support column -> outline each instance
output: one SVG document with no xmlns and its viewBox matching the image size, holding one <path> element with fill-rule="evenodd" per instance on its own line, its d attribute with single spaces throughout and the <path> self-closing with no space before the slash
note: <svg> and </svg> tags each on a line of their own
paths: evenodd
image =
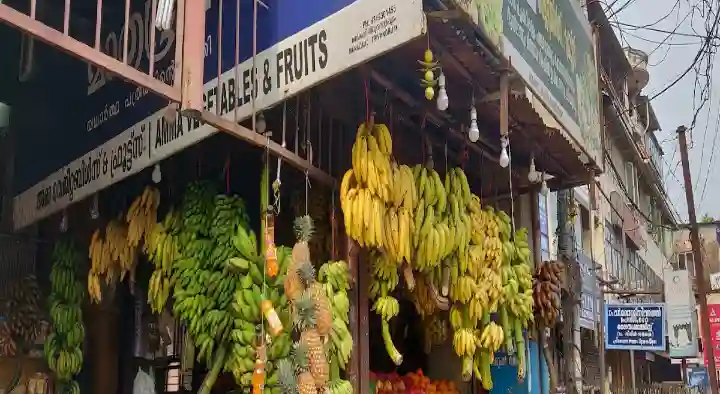
<svg viewBox="0 0 720 394">
<path fill-rule="evenodd" d="M 568 394 L 582 394 L 582 368 L 580 354 L 579 304 L 580 282 L 581 278 L 577 261 L 577 254 L 574 241 L 574 224 L 570 219 L 569 210 L 574 198 L 573 189 L 558 191 L 558 229 L 558 255 L 566 264 L 566 292 L 563 302 L 562 314 L 564 325 L 563 335 L 564 339 L 563 344 L 564 361 L 566 368 L 565 385 Z"/>
</svg>

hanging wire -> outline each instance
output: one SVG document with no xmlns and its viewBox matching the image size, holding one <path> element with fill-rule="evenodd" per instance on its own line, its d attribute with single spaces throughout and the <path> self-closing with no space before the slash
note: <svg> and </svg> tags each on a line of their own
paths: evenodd
<svg viewBox="0 0 720 394">
<path fill-rule="evenodd" d="M 252 54 L 252 60 L 253 74 L 256 69 L 257 47 L 257 28 L 258 0 L 254 0 L 253 5 L 253 31 Z M 257 116 L 256 99 L 258 88 L 256 84 L 257 77 L 254 76 L 252 85 L 253 89 L 251 101 L 252 111 L 252 124 L 253 132 L 256 133 Z M 269 146 L 270 140 L 270 133 L 266 133 L 265 154 L 265 158 L 266 174 L 269 170 L 270 154 Z M 265 299 L 267 285 L 266 281 L 267 263 L 267 257 L 264 261 L 262 284 L 262 298 Z M 261 343 L 264 343 L 265 339 L 265 332 L 264 325 L 261 321 L 260 326 L 260 335 Z M 265 221 L 264 217 L 260 219 Z M 265 211 L 262 216 L 266 215 Z M 260 251 L 263 253 L 266 251 Z"/>
<path fill-rule="evenodd" d="M 508 162 L 508 168 L 509 184 L 511 205 L 510 210 L 511 208 L 511 213 L 510 218 L 511 216 L 512 232 L 512 238 L 514 241 L 516 232 L 515 215 L 514 213 L 515 211 L 514 192 L 513 191 L 512 159 L 510 143 L 509 137 L 505 136 L 507 142 L 507 146 L 506 148 L 508 152 L 508 156 L 510 159 Z"/>
<path fill-rule="evenodd" d="M 274 211 L 276 215 L 280 213 L 280 207 L 281 201 L 280 197 L 281 177 L 281 172 L 282 158 L 278 155 L 277 163 L 276 178 L 272 185 L 273 193 L 273 203 Z M 287 117 L 287 100 L 283 101 L 282 124 L 282 140 L 281 147 L 286 148 Z"/>
</svg>

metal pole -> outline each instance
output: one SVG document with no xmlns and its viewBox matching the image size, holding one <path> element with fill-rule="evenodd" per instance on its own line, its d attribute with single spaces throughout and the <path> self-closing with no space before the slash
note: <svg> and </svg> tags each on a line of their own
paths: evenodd
<svg viewBox="0 0 720 394">
<path fill-rule="evenodd" d="M 684 185 L 686 197 L 690 230 L 690 236 L 693 251 L 699 302 L 702 325 L 702 339 L 703 347 L 708 364 L 708 373 L 710 386 L 712 394 L 718 394 L 718 385 L 716 367 L 711 340 L 707 299 L 708 287 L 705 277 L 703 256 L 701 250 L 698 227 L 695 209 L 695 205 L 690 172 L 686 134 L 687 130 L 685 126 L 679 126 L 677 130 L 683 173 Z"/>
<path fill-rule="evenodd" d="M 627 259 L 627 237 L 625 231 L 625 224 L 623 219 L 622 224 L 622 229 L 621 233 L 622 243 L 622 260 L 621 267 L 626 267 L 629 265 Z M 634 350 L 629 350 L 630 360 L 630 371 L 631 385 L 633 394 L 635 393 L 636 389 L 636 372 L 634 367 L 635 363 L 634 356 Z"/>
<path fill-rule="evenodd" d="M 579 283 L 580 277 L 573 239 L 574 229 L 574 223 L 569 223 L 569 207 L 574 198 L 572 189 L 558 191 L 558 244 L 559 254 L 567 263 L 566 272 L 569 278 L 568 292 L 567 296 L 563 301 L 562 313 L 564 326 L 563 335 L 563 351 L 566 370 L 565 382 L 566 392 L 572 394 L 582 394 L 582 370 L 580 356 L 580 347 L 578 321 L 577 316 Z"/>
</svg>

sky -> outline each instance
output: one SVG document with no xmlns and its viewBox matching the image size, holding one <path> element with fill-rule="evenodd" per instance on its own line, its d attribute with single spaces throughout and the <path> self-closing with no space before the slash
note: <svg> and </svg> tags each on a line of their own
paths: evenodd
<svg viewBox="0 0 720 394">
<path fill-rule="evenodd" d="M 649 84 L 643 91 L 644 95 L 651 97 L 677 79 L 691 64 L 701 46 L 705 32 L 705 21 L 708 16 L 700 14 L 699 5 L 705 0 L 618 0 L 612 9 L 620 11 L 611 19 L 621 27 L 615 29 L 623 45 L 642 50 L 649 54 Z M 720 220 L 720 152 L 720 128 L 720 77 L 715 70 L 710 99 L 698 116 L 695 127 L 688 136 L 690 145 L 689 158 L 698 220 L 706 213 Z M 656 133 L 664 151 L 663 166 L 666 187 L 672 204 L 683 221 L 687 221 L 687 208 L 684 188 L 682 184 L 682 171 L 675 130 L 680 124 L 690 127 L 695 111 L 693 102 L 699 106 L 700 98 L 694 94 L 697 73 L 693 70 L 677 84 L 651 102 L 662 130 Z M 708 80 L 701 77 L 699 89 Z M 658 30 L 677 32 L 672 35 Z M 611 4 L 615 0 L 604 0 Z"/>
</svg>

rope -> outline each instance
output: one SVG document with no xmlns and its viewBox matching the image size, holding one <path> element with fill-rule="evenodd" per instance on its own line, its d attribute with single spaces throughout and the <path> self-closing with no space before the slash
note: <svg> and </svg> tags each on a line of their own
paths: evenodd
<svg viewBox="0 0 720 394">
<path fill-rule="evenodd" d="M 256 70 L 257 48 L 257 28 L 258 0 L 254 0 L 253 5 L 253 31 L 252 54 L 252 58 L 253 74 Z M 257 79 L 254 74 L 253 83 L 253 89 L 251 101 L 252 111 L 252 124 L 253 132 L 256 133 L 257 117 L 256 99 L 258 88 L 255 82 Z M 270 140 L 269 133 L 266 133 L 265 152 L 265 161 L 266 171 L 269 171 L 270 152 L 269 147 Z M 263 268 L 262 298 L 265 299 L 267 285 L 266 281 L 267 259 L 265 259 L 265 265 Z M 260 323 L 260 340 L 263 344 L 265 340 L 265 333 L 264 324 Z"/>
</svg>

